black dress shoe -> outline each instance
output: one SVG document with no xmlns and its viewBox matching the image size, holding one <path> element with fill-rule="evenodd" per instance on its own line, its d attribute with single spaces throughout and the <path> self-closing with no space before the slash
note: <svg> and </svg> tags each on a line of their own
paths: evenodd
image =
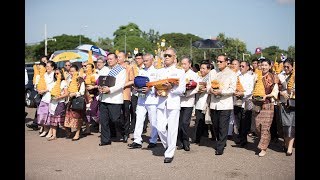
<svg viewBox="0 0 320 180">
<path fill-rule="evenodd" d="M 123 143 L 127 143 L 128 139 L 128 135 L 123 135 L 121 139 L 119 140 L 122 141 Z"/>
<path fill-rule="evenodd" d="M 131 144 L 129 144 L 127 145 L 133 149 L 138 148 L 142 148 L 142 145 L 134 142 Z"/>
<path fill-rule="evenodd" d="M 247 144 L 247 142 L 241 142 L 240 144 L 240 148 L 241 146 L 242 148 L 246 146 Z"/>
<path fill-rule="evenodd" d="M 146 147 L 149 148 L 153 148 L 157 146 L 157 144 L 155 143 L 148 143 L 150 144 Z"/>
<path fill-rule="evenodd" d="M 177 148 L 177 150 L 180 150 L 184 148 L 183 144 L 181 143 L 180 143 Z"/>
<path fill-rule="evenodd" d="M 185 152 L 186 151 L 190 151 L 190 147 L 191 146 L 187 145 L 185 146 L 184 147 Z"/>
<path fill-rule="evenodd" d="M 34 131 L 39 130 L 38 125 L 33 123 L 31 124 L 26 124 L 26 128 L 27 127 L 34 130 Z"/>
<path fill-rule="evenodd" d="M 188 141 L 183 141 L 183 147 L 185 151 L 190 151 L 190 146 Z"/>
<path fill-rule="evenodd" d="M 167 156 L 164 160 L 164 163 L 171 163 L 173 161 L 173 157 L 171 158 L 167 158 Z"/>
<path fill-rule="evenodd" d="M 104 143 L 99 143 L 99 146 L 111 145 L 111 140 L 110 142 Z"/>
<path fill-rule="evenodd" d="M 196 144 L 200 144 L 200 140 L 197 139 L 192 142 L 192 143 Z"/>
<path fill-rule="evenodd" d="M 215 154 L 216 155 L 222 155 L 223 153 L 223 151 L 217 151 L 216 149 Z"/>
</svg>

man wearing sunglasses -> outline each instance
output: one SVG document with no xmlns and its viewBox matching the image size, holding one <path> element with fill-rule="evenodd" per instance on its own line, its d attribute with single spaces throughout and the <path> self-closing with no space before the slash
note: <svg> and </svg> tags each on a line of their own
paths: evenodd
<svg viewBox="0 0 320 180">
<path fill-rule="evenodd" d="M 236 87 L 237 77 L 235 72 L 230 69 L 227 65 L 227 56 L 222 54 L 218 56 L 217 61 L 218 71 L 211 71 L 209 75 L 209 82 L 212 82 L 214 80 L 218 81 L 220 85 L 218 89 L 214 89 L 210 86 L 207 86 L 207 91 L 214 95 L 211 95 L 210 110 L 211 117 L 216 137 L 217 135 L 217 143 L 216 148 L 215 155 L 222 155 L 224 151 L 224 148 L 226 145 L 228 130 L 229 121 L 231 113 L 233 109 L 233 94 L 235 93 Z"/>
<path fill-rule="evenodd" d="M 168 92 L 167 96 L 159 96 L 159 102 L 157 108 L 157 127 L 160 138 L 163 145 L 166 150 L 164 154 L 165 158 L 163 163 L 171 163 L 173 159 L 174 154 L 176 147 L 177 138 L 179 121 L 180 109 L 181 104 L 180 101 L 180 96 L 183 95 L 186 89 L 185 73 L 184 70 L 177 68 L 174 62 L 177 62 L 176 55 L 176 51 L 172 48 L 168 48 L 165 52 L 164 56 L 165 60 L 164 61 L 166 67 L 159 69 L 157 75 L 157 79 L 160 80 L 170 78 L 175 78 L 179 79 L 178 85 L 167 82 L 162 85 L 167 87 L 167 92 Z"/>
</svg>

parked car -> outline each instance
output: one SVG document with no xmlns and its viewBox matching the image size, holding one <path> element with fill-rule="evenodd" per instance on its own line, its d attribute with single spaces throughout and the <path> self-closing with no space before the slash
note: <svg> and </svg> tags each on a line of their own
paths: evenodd
<svg viewBox="0 0 320 180">
<path fill-rule="evenodd" d="M 36 92 L 38 91 L 35 91 L 33 83 L 33 78 L 34 72 L 33 67 L 29 67 L 27 66 L 25 67 L 27 71 L 28 77 L 29 80 L 27 85 L 25 85 L 25 106 L 29 107 L 34 108 L 36 107 L 35 98 L 38 93 Z"/>
</svg>

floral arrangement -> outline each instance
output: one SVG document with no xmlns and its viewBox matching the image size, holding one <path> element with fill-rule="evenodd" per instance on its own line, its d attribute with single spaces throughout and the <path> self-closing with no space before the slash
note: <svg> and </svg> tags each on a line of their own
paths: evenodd
<svg viewBox="0 0 320 180">
<path fill-rule="evenodd" d="M 220 84 L 219 81 L 215 80 L 212 80 L 211 83 L 211 87 L 214 89 L 219 89 L 220 88 Z"/>
<path fill-rule="evenodd" d="M 60 87 L 61 83 L 61 74 L 58 74 L 57 77 L 57 79 L 54 86 L 51 91 L 51 96 L 53 97 L 57 97 L 61 95 L 61 91 Z"/>
<path fill-rule="evenodd" d="M 70 93 L 74 93 L 78 92 L 78 82 L 77 81 L 78 75 L 75 73 L 72 77 L 71 82 L 68 88 L 68 90 Z"/>
<path fill-rule="evenodd" d="M 39 72 L 40 73 L 38 68 L 36 64 L 34 64 L 33 67 L 34 72 L 33 79 L 33 84 L 37 83 L 36 82 L 36 78 L 38 74 L 39 76 Z"/>
<path fill-rule="evenodd" d="M 258 70 L 256 71 L 258 76 L 257 75 L 257 80 L 254 87 L 253 94 L 253 98 L 257 100 L 262 99 L 266 94 L 265 95 L 265 90 L 262 79 L 263 78 L 262 75 L 262 71 L 260 70 Z"/>
<path fill-rule="evenodd" d="M 240 92 L 244 92 L 245 91 L 240 81 L 239 76 L 237 77 L 236 90 L 236 91 Z"/>
<path fill-rule="evenodd" d="M 40 73 L 39 71 L 40 77 L 37 87 L 37 90 L 40 91 L 47 90 L 47 88 L 44 76 L 46 72 L 46 71 L 45 67 L 41 65 L 40 68 Z"/>
</svg>

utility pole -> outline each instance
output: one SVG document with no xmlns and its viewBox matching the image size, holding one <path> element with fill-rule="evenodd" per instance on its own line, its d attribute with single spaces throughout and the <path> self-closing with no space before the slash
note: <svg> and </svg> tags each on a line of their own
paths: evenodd
<svg viewBox="0 0 320 180">
<path fill-rule="evenodd" d="M 49 38 L 48 40 L 47 35 L 47 28 L 45 23 L 45 56 L 47 56 L 47 48 L 48 42 L 46 42 L 51 40 L 56 42 L 56 39 L 54 38 Z"/>
</svg>

